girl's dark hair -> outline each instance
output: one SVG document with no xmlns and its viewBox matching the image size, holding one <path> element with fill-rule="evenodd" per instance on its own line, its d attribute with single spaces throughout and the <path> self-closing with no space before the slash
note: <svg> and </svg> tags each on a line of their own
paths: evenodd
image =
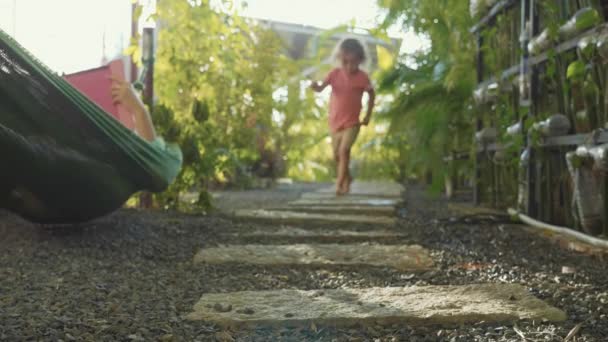
<svg viewBox="0 0 608 342">
<path fill-rule="evenodd" d="M 344 40 L 343 40 L 341 44 L 340 45 L 340 49 L 342 52 L 346 52 L 351 53 L 358 57 L 361 61 L 365 61 L 366 59 L 366 54 L 363 46 L 359 40 L 357 39 L 352 38 L 348 38 Z"/>
</svg>

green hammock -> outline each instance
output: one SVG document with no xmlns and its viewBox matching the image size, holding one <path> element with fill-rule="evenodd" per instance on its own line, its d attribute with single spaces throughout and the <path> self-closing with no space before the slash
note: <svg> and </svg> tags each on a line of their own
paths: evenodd
<svg viewBox="0 0 608 342">
<path fill-rule="evenodd" d="M 181 152 L 177 146 L 166 145 L 161 140 L 150 143 L 140 138 L 74 88 L 68 82 L 45 66 L 30 54 L 7 34 L 0 29 L 0 155 L 2 159 L 0 166 L 0 207 L 12 211 L 33 222 L 46 223 L 75 223 L 87 221 L 107 214 L 121 207 L 132 194 L 142 190 L 157 192 L 164 191 L 180 171 L 182 160 Z"/>
</svg>

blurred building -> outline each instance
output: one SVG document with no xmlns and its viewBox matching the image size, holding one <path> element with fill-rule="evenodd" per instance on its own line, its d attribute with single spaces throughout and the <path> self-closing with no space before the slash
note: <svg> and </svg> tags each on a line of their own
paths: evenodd
<svg viewBox="0 0 608 342">
<path fill-rule="evenodd" d="M 321 53 L 326 64 L 332 64 L 331 57 L 335 46 L 343 39 L 349 37 L 357 38 L 365 44 L 370 58 L 370 71 L 376 70 L 378 64 L 378 59 L 377 48 L 382 47 L 394 54 L 398 53 L 402 43 L 401 39 L 392 38 L 388 41 L 380 39 L 368 34 L 360 33 L 337 33 L 327 38 L 322 38 L 324 34 L 325 30 L 311 26 L 268 20 L 256 19 L 262 26 L 272 30 L 285 42 L 288 50 L 287 53 L 290 57 L 297 60 L 314 57 Z M 315 74 L 322 66 L 316 66 L 303 70 L 303 76 L 307 77 Z"/>
</svg>

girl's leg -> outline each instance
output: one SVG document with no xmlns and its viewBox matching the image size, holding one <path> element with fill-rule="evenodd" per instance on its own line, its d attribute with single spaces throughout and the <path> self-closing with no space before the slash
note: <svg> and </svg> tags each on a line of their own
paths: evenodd
<svg viewBox="0 0 608 342">
<path fill-rule="evenodd" d="M 336 183 L 336 195 L 341 195 L 341 189 L 340 176 L 339 178 L 340 172 L 340 148 L 342 144 L 343 140 L 343 132 L 339 131 L 341 132 L 331 133 L 332 143 L 332 150 L 334 158 L 337 178 Z"/>
<path fill-rule="evenodd" d="M 352 177 L 349 169 L 351 154 L 352 147 L 358 135 L 359 131 L 359 126 L 346 129 L 342 140 L 340 148 L 340 166 L 339 175 L 341 175 L 340 183 L 339 184 L 342 194 L 346 194 L 350 192 L 350 186 L 352 182 Z"/>
<path fill-rule="evenodd" d="M 350 160 L 350 147 L 344 145 L 346 144 L 342 144 L 339 152 L 338 175 L 337 185 L 339 194 L 343 195 L 347 193 L 348 187 L 344 185 L 347 184 L 349 175 L 348 174 L 348 167 Z"/>
</svg>

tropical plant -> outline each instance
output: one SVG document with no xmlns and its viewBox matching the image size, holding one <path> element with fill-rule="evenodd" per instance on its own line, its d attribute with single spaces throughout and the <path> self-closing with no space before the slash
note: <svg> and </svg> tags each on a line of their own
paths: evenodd
<svg viewBox="0 0 608 342">
<path fill-rule="evenodd" d="M 214 7 L 207 1 L 180 1 L 159 1 L 156 15 L 161 25 L 156 66 L 156 92 L 159 100 L 154 112 L 154 118 L 161 133 L 169 140 L 179 142 L 184 154 L 184 170 L 169 192 L 163 195 L 162 201 L 175 204 L 178 194 L 191 190 L 201 193 L 199 204 L 208 205 L 206 191 L 210 185 L 245 184 L 256 166 L 260 166 L 280 152 L 277 135 L 282 121 L 272 117 L 277 104 L 273 95 L 277 88 L 285 84 L 280 66 L 289 64 L 289 60 L 282 54 L 283 48 L 281 41 L 274 33 L 240 16 L 236 12 Z"/>
<path fill-rule="evenodd" d="M 384 74 L 380 89 L 384 92 L 394 96 L 394 103 L 382 114 L 390 120 L 389 134 L 385 142 L 387 148 L 398 149 L 399 163 L 406 169 L 402 176 L 414 175 L 419 177 L 432 173 L 434 188 L 438 190 L 443 183 L 445 174 L 452 171 L 445 167 L 444 158 L 455 152 L 469 151 L 471 148 L 473 120 L 468 107 L 475 80 L 475 73 L 471 72 L 475 50 L 468 32 L 471 23 L 467 1 L 427 0 L 378 0 L 379 5 L 388 10 L 383 26 L 398 25 L 428 38 L 431 44 L 428 50 L 420 52 L 413 56 L 402 56 L 401 61 L 391 70 Z M 464 173 L 468 172 L 468 164 L 465 164 Z"/>
</svg>

